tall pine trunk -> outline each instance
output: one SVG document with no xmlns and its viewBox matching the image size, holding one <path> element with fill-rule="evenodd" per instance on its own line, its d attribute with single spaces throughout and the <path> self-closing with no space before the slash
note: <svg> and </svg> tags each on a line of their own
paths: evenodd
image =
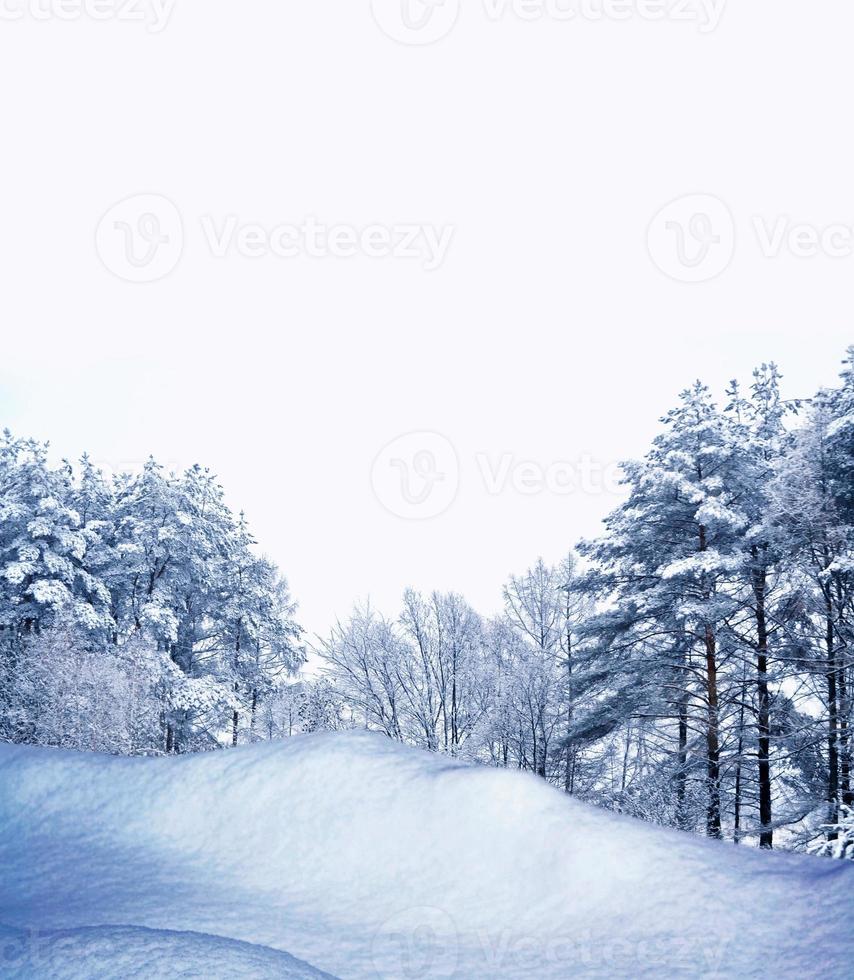
<svg viewBox="0 0 854 980">
<path fill-rule="evenodd" d="M 745 726 L 745 705 L 747 693 L 747 661 L 743 664 L 740 697 L 737 755 L 734 797 L 734 822 L 733 839 L 736 846 L 741 842 L 741 818 L 742 802 L 743 762 Z"/>
<path fill-rule="evenodd" d="M 721 838 L 720 750 L 719 725 L 719 702 L 717 672 L 716 639 L 713 629 L 707 625 L 705 633 L 705 640 L 708 720 L 707 725 L 707 790 L 708 794 L 707 815 L 707 836 L 715 838 Z"/>
<path fill-rule="evenodd" d="M 838 823 L 839 813 L 839 764 L 838 741 L 838 701 L 837 686 L 838 672 L 836 658 L 832 601 L 829 593 L 825 593 L 826 608 L 825 639 L 827 657 L 826 672 L 828 699 L 828 777 L 827 784 L 828 822 L 832 827 Z M 830 830 L 828 834 L 828 840 L 835 840 L 838 836 L 836 831 Z"/>
<path fill-rule="evenodd" d="M 845 664 L 840 664 L 837 680 L 837 691 L 839 708 L 840 754 L 840 792 L 841 802 L 848 807 L 854 806 L 854 794 L 852 790 L 848 692 L 848 685 Z"/>
<path fill-rule="evenodd" d="M 836 689 L 838 710 L 839 742 L 839 765 L 840 769 L 839 786 L 840 802 L 847 807 L 854 806 L 854 792 L 852 792 L 851 775 L 850 709 L 848 689 L 848 656 L 844 648 L 841 657 L 836 656 L 838 670 L 837 674 Z M 839 577 L 835 577 L 835 590 L 839 619 L 844 619 L 845 594 L 840 582 Z"/>
<path fill-rule="evenodd" d="M 256 724 L 258 700 L 258 692 L 257 688 L 253 688 L 251 701 L 250 718 L 250 741 L 254 741 Z"/>
<path fill-rule="evenodd" d="M 706 689 L 707 715 L 707 835 L 714 838 L 721 838 L 720 749 L 719 724 L 719 703 L 717 669 L 717 639 L 712 625 L 707 623 L 705 627 Z M 702 524 L 699 529 L 699 552 L 708 551 L 706 527 Z M 706 586 L 704 590 L 707 600 L 711 592 L 711 587 Z"/>
<path fill-rule="evenodd" d="M 239 693 L 239 684 L 236 678 L 240 667 L 240 639 L 242 627 L 242 621 L 238 621 L 237 634 L 235 643 L 234 658 L 235 679 L 233 684 L 233 688 L 236 700 Z M 236 747 L 238 745 L 239 715 L 238 709 L 235 707 L 232 713 L 232 745 Z"/>
<path fill-rule="evenodd" d="M 757 632 L 757 687 L 758 759 L 760 827 L 760 848 L 773 848 L 772 809 L 772 791 L 770 757 L 770 700 L 768 680 L 768 635 L 766 610 L 767 576 L 765 568 L 757 562 L 754 567 L 753 583 Z M 755 546 L 753 550 L 754 559 L 759 558 Z"/>
<path fill-rule="evenodd" d="M 688 757 L 687 753 L 688 733 L 688 698 L 687 694 L 681 698 L 679 705 L 678 746 L 678 767 L 676 775 L 677 816 L 678 826 L 683 830 L 689 830 L 687 807 L 687 777 Z"/>
<path fill-rule="evenodd" d="M 571 735 L 574 718 L 574 710 L 572 688 L 573 660 L 573 649 L 571 631 L 568 624 L 566 634 L 566 687 L 567 709 L 567 733 L 564 784 L 565 792 L 569 795 L 573 793 L 575 748 L 573 747 Z M 567 615 L 567 624 L 570 620 Z"/>
</svg>

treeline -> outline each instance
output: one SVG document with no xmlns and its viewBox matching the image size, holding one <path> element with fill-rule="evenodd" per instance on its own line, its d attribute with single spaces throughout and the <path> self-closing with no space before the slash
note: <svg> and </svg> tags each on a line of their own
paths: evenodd
<svg viewBox="0 0 854 980">
<path fill-rule="evenodd" d="M 775 365 L 762 365 L 745 391 L 733 382 L 720 402 L 700 382 L 682 394 L 644 459 L 624 464 L 626 501 L 606 519 L 601 538 L 580 543 L 554 568 L 541 561 L 505 585 L 503 614 L 484 619 L 460 595 L 407 593 L 392 619 L 360 606 L 316 648 L 323 666 L 315 676 L 292 677 L 305 657 L 288 590 L 271 563 L 258 556 L 244 520 L 229 513 L 215 480 L 199 467 L 173 477 L 151 461 L 142 473 L 107 480 L 85 458 L 79 467 L 49 467 L 44 446 L 6 436 L 0 451 L 0 738 L 125 753 L 172 753 L 344 727 L 369 727 L 405 742 L 482 764 L 525 769 L 580 798 L 668 826 L 761 846 L 818 847 L 838 856 L 854 856 L 851 724 L 854 651 L 854 347 L 838 386 L 804 401 L 786 402 Z"/>
<path fill-rule="evenodd" d="M 141 473 L 108 478 L 85 457 L 78 467 L 49 465 L 46 445 L 14 437 L 7 431 L 0 442 L 0 739 L 121 753 L 173 753 L 235 743 L 262 724 L 262 713 L 287 674 L 299 667 L 304 655 L 287 586 L 272 563 L 258 555 L 244 516 L 234 516 L 224 503 L 222 491 L 210 473 L 197 466 L 176 477 L 151 460 Z"/>
<path fill-rule="evenodd" d="M 505 614 L 486 622 L 459 596 L 405 594 L 403 608 L 392 621 L 361 608 L 322 646 L 329 680 L 353 720 L 405 741 L 485 763 L 527 769 L 580 797 L 673 827 L 760 845 L 806 846 L 825 838 L 831 852 L 851 856 L 851 742 L 854 627 L 854 349 L 850 350 L 841 385 L 806 402 L 784 402 L 775 365 L 761 366 L 746 392 L 733 382 L 720 405 L 700 382 L 683 393 L 644 460 L 624 465 L 627 501 L 607 518 L 601 538 L 578 544 L 577 554 L 553 569 L 540 562 L 505 587 Z"/>
</svg>

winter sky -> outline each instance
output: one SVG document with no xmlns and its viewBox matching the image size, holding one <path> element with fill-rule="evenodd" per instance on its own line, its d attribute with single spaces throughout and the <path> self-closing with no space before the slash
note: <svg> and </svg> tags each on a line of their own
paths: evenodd
<svg viewBox="0 0 854 980">
<path fill-rule="evenodd" d="M 146 21 L 87 14 L 61 19 L 53 7 L 9 0 L 19 17 L 0 24 L 0 79 L 17 97 L 3 102 L 3 339 L 0 357 L 0 424 L 51 442 L 57 456 L 88 453 L 108 468 L 136 467 L 151 453 L 174 467 L 200 462 L 218 472 L 233 506 L 247 511 L 262 547 L 287 573 L 309 633 L 323 632 L 360 597 L 392 613 L 404 586 L 460 591 L 483 612 L 495 611 L 504 579 L 542 555 L 554 561 L 581 535 L 591 535 L 615 501 L 613 462 L 642 453 L 679 389 L 700 376 L 718 388 L 765 358 L 779 361 L 792 397 L 832 383 L 851 331 L 854 214 L 849 187 L 854 155 L 848 119 L 851 10 L 834 6 L 832 31 L 820 11 L 790 0 L 688 5 L 654 20 L 647 2 L 543 4 L 540 19 L 526 20 L 524 5 L 485 0 L 401 15 L 400 0 L 249 5 L 239 12 L 223 0 L 141 5 Z"/>
</svg>

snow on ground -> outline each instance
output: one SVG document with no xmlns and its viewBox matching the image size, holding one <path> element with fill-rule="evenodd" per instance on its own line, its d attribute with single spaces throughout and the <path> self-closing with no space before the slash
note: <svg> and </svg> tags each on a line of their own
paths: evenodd
<svg viewBox="0 0 854 980">
<path fill-rule="evenodd" d="M 306 963 L 344 980 L 514 980 L 577 977 L 735 977 L 848 978 L 854 975 L 854 865 L 807 857 L 767 854 L 670 832 L 584 806 L 524 774 L 464 766 L 363 733 L 298 737 L 283 743 L 173 759 L 123 759 L 0 745 L 0 923 L 21 931 L 0 933 L 1 976 L 52 977 L 315 977 Z M 23 956 L 41 956 L 43 967 L 30 972 Z"/>
<path fill-rule="evenodd" d="M 212 936 L 128 927 L 99 927 L 46 932 L 0 928 L 0 975 L 11 980 L 30 980 L 35 977 L 49 977 L 58 980 L 90 980 L 101 977 L 122 978 L 157 978 L 164 977 L 200 980 L 221 977 L 249 977 L 259 980 L 322 980 L 330 976 L 280 951 Z"/>
</svg>

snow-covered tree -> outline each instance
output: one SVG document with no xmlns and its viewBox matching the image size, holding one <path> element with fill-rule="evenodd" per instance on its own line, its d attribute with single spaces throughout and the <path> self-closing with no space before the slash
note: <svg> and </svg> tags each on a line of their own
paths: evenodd
<svg viewBox="0 0 854 980">
<path fill-rule="evenodd" d="M 682 393 L 680 405 L 663 419 L 665 429 L 644 461 L 624 465 L 630 493 L 628 501 L 606 520 L 607 535 L 582 549 L 592 564 L 591 587 L 599 597 L 606 593 L 612 610 L 602 619 L 603 638 L 612 653 L 629 659 L 636 668 L 628 683 L 653 694 L 632 710 L 650 717 L 675 718 L 678 759 L 676 793 L 684 801 L 688 773 L 689 733 L 703 732 L 705 764 L 705 825 L 708 836 L 722 836 L 722 732 L 733 694 L 721 676 L 721 662 L 729 653 L 720 647 L 721 631 L 735 608 L 730 585 L 742 566 L 741 542 L 749 520 L 737 491 L 738 453 L 729 435 L 729 425 L 705 386 L 699 383 Z M 626 706 L 632 706 L 633 694 L 627 691 Z"/>
<path fill-rule="evenodd" d="M 152 650 L 159 666 L 154 693 L 164 752 L 218 745 L 229 722 L 233 742 L 241 715 L 249 718 L 270 685 L 282 674 L 294 671 L 304 658 L 287 585 L 271 562 L 257 555 L 244 519 L 235 520 L 212 473 L 197 466 L 177 477 L 150 460 L 140 475 L 125 474 L 108 481 L 85 455 L 77 470 L 67 463 L 51 466 L 47 446 L 6 433 L 0 444 L 0 731 L 13 738 L 68 739 L 26 720 L 45 698 L 59 698 L 53 718 L 64 718 L 61 692 L 72 688 L 50 686 L 44 664 L 55 664 L 57 685 L 79 659 L 81 678 L 103 676 L 105 691 L 127 674 L 126 664 L 137 655 L 149 663 Z M 138 742 L 117 736 L 115 725 L 104 721 L 104 732 L 87 742 L 142 751 Z M 146 752 L 153 746 L 146 735 Z"/>
<path fill-rule="evenodd" d="M 827 839 L 817 844 L 811 848 L 813 853 L 838 859 L 854 860 L 854 808 L 846 805 L 842 805 L 835 823 L 826 826 Z"/>
<path fill-rule="evenodd" d="M 123 753 L 185 752 L 344 727 L 367 727 L 401 741 L 487 765 L 523 768 L 584 799 L 652 821 L 762 846 L 808 846 L 821 835 L 826 852 L 849 857 L 854 796 L 851 767 L 854 606 L 854 350 L 850 349 L 839 385 L 802 404 L 784 401 L 776 365 L 759 367 L 746 393 L 733 381 L 721 407 L 701 382 L 683 392 L 644 459 L 623 465 L 627 500 L 605 520 L 603 533 L 554 567 L 541 560 L 507 581 L 502 613 L 484 620 L 459 593 L 405 591 L 400 609 L 385 617 L 369 606 L 358 607 L 319 645 L 320 674 L 295 676 L 304 659 L 302 637 L 286 582 L 259 550 L 244 516 L 234 516 L 214 475 L 198 466 L 180 474 L 168 473 L 152 459 L 141 472 L 107 479 L 85 456 L 78 466 L 51 463 L 47 446 L 6 433 L 0 441 L 0 738 Z"/>
</svg>

